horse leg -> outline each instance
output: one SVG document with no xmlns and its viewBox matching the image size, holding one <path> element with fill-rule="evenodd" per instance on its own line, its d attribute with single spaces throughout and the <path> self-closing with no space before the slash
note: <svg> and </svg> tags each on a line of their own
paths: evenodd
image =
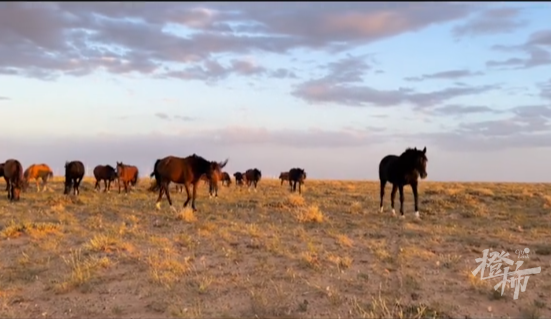
<svg viewBox="0 0 551 319">
<path fill-rule="evenodd" d="M 124 185 L 125 195 L 128 195 L 128 191 L 129 181 L 124 181 L 123 183 Z"/>
<path fill-rule="evenodd" d="M 298 183 L 299 187 L 299 194 L 301 194 L 301 188 L 302 182 L 300 182 Z"/>
<path fill-rule="evenodd" d="M 393 216 L 395 216 L 396 215 L 394 206 L 395 200 L 395 196 L 398 189 L 398 186 L 394 184 L 393 185 L 391 193 L 391 207 Z"/>
<path fill-rule="evenodd" d="M 257 190 L 257 181 L 254 181 L 254 191 L 256 194 Z"/>
<path fill-rule="evenodd" d="M 100 180 L 96 179 L 96 182 L 94 187 L 95 191 L 99 191 L 100 190 L 100 186 L 99 181 Z"/>
<path fill-rule="evenodd" d="M 184 208 L 187 207 L 188 204 L 191 199 L 190 191 L 189 189 L 189 185 L 190 184 L 186 183 L 184 185 L 186 191 L 187 197 L 187 198 L 183 206 Z M 195 183 L 193 184 L 194 190 L 197 183 Z"/>
<path fill-rule="evenodd" d="M 401 184 L 397 187 L 399 188 L 400 202 L 400 208 L 401 218 L 404 218 L 403 206 L 404 198 L 404 185 L 401 185 Z"/>
<path fill-rule="evenodd" d="M 417 182 L 415 182 L 411 184 L 412 190 L 414 197 L 414 204 L 415 214 L 415 218 L 420 219 L 418 208 L 418 186 Z"/>
<path fill-rule="evenodd" d="M 383 205 L 383 201 L 385 192 L 386 180 L 380 180 L 380 212 L 381 214 L 384 210 Z"/>
<path fill-rule="evenodd" d="M 169 202 L 169 206 L 174 210 L 174 207 L 172 205 L 172 201 L 170 197 L 169 185 L 169 181 L 168 183 L 163 183 L 163 187 L 168 201 Z"/>
<path fill-rule="evenodd" d="M 37 192 L 40 192 L 39 183 L 39 181 L 37 177 L 35 180 L 36 182 Z"/>
<path fill-rule="evenodd" d="M 81 182 L 83 178 L 84 177 L 82 177 L 78 178 L 75 182 L 75 185 L 76 195 L 79 195 L 80 193 L 79 187 Z"/>
<path fill-rule="evenodd" d="M 117 180 L 118 188 L 118 192 L 120 195 L 121 191 L 120 179 Z"/>
<path fill-rule="evenodd" d="M 195 204 L 196 194 L 196 184 L 193 185 L 192 196 L 192 205 L 191 205 L 194 212 L 197 211 Z"/>
<path fill-rule="evenodd" d="M 162 183 L 158 183 L 159 193 L 156 203 L 156 208 L 159 209 L 160 209 L 161 202 L 163 193 L 164 192 L 164 188 Z"/>
</svg>

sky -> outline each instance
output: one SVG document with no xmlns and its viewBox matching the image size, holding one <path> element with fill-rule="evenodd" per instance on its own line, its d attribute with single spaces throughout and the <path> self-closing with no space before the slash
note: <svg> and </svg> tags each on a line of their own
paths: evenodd
<svg viewBox="0 0 551 319">
<path fill-rule="evenodd" d="M 118 161 L 138 166 L 142 176 L 148 176 L 155 160 L 169 155 L 185 157 L 194 153 L 214 161 L 230 160 L 225 170 L 231 173 L 257 167 L 268 178 L 294 167 L 305 168 L 309 179 L 377 180 L 379 161 L 388 154 L 400 155 L 407 147 L 427 148 L 427 181 L 458 181 L 546 182 L 551 180 L 551 129 L 548 124 L 551 113 L 551 4 L 542 2 L 446 3 L 439 2 L 389 3 L 336 2 L 332 3 L 177 2 L 50 3 L 0 2 L 0 157 L 19 159 L 25 168 L 34 163 L 47 163 L 57 176 L 62 173 L 65 161 L 82 160 L 89 176 L 96 165 L 114 164 Z"/>
</svg>

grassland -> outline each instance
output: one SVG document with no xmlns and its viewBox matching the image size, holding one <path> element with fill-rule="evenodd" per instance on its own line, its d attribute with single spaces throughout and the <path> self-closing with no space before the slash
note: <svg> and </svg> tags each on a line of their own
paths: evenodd
<svg viewBox="0 0 551 319">
<path fill-rule="evenodd" d="M 129 195 L 94 192 L 92 180 L 84 180 L 79 197 L 62 195 L 62 185 L 59 179 L 50 184 L 51 190 L 37 193 L 33 184 L 18 203 L 9 203 L 4 192 L 0 201 L 0 318 L 359 318 L 490 318 L 551 318 L 551 196 L 551 184 L 496 184 L 422 183 L 420 189 L 420 221 L 414 220 L 411 190 L 406 190 L 405 219 L 393 218 L 389 211 L 388 185 L 384 214 L 378 212 L 378 184 L 374 182 L 308 181 L 302 196 L 289 193 L 288 188 L 273 180 L 261 180 L 257 193 L 221 186 L 218 199 L 209 201 L 207 187 L 201 184 L 197 203 L 198 213 L 181 209 L 186 194 L 172 193 L 177 211 L 170 210 L 165 199 L 161 210 L 155 210 L 156 194 L 148 192 L 149 180 L 144 178 Z M 470 273 L 485 248 L 508 251 L 516 262 L 515 250 L 526 248 L 532 250 L 521 268 L 542 267 L 541 273 L 530 277 L 526 291 L 513 301 L 513 288 L 507 287 L 503 296 L 492 290 L 497 281 L 481 280 Z"/>
</svg>

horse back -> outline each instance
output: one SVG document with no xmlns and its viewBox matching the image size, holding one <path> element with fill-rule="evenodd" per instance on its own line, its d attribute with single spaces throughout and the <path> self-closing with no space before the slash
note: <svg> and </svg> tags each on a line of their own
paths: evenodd
<svg viewBox="0 0 551 319">
<path fill-rule="evenodd" d="M 159 161 L 155 168 L 162 179 L 166 179 L 172 182 L 177 183 L 185 183 L 200 178 L 200 176 L 193 176 L 195 175 L 187 158 L 184 158 L 172 156 L 168 156 Z"/>
<path fill-rule="evenodd" d="M 17 184 L 18 183 L 23 180 L 23 169 L 21 164 L 18 160 L 14 159 L 8 159 L 4 164 L 4 174 L 5 178 L 9 180 L 9 181 Z"/>
<path fill-rule="evenodd" d="M 71 161 L 66 168 L 66 177 L 71 178 L 81 178 L 83 177 L 85 173 L 84 164 L 80 161 Z"/>
</svg>

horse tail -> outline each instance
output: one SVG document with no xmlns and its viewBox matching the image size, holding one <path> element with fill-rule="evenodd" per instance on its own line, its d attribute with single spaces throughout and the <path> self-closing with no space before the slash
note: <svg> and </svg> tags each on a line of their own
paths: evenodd
<svg viewBox="0 0 551 319">
<path fill-rule="evenodd" d="M 139 177 L 139 171 L 137 168 L 136 171 L 135 176 L 132 182 L 132 186 L 135 186 L 137 184 Z"/>
<path fill-rule="evenodd" d="M 154 177 L 157 184 L 158 185 L 160 186 L 160 175 L 158 171 L 158 164 L 162 161 L 159 159 L 157 159 L 154 165 L 153 171 L 150 175 L 150 177 Z"/>
<path fill-rule="evenodd" d="M 47 176 L 49 177 L 47 178 L 53 178 L 53 171 L 49 170 L 51 171 L 49 171 Z"/>
</svg>

